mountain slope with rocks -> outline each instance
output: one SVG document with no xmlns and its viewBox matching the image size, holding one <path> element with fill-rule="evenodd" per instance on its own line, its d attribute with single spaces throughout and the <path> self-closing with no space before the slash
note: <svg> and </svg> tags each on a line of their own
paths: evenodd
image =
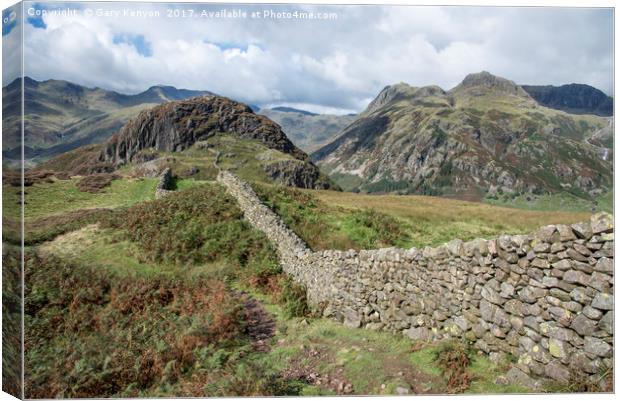
<svg viewBox="0 0 620 401">
<path fill-rule="evenodd" d="M 591 198 L 610 190 L 613 184 L 612 150 L 591 139 L 611 125 L 609 119 L 588 115 L 572 115 L 541 106 L 522 88 L 511 81 L 484 72 L 470 75 L 449 92 L 435 86 L 416 88 L 403 83 L 386 87 L 360 116 L 357 120 L 344 130 L 337 139 L 313 153 L 313 158 L 343 189 L 368 192 L 393 192 L 441 195 L 479 201 L 486 197 L 554 194 L 564 192 L 583 198 Z"/>
<path fill-rule="evenodd" d="M 613 98 L 612 98 L 596 88 L 583 84 L 566 84 L 568 85 L 554 86 L 548 85 L 544 86 L 524 85 L 522 87 L 529 95 L 542 105 L 551 108 L 577 114 L 592 114 L 602 116 L 613 116 Z"/>
</svg>

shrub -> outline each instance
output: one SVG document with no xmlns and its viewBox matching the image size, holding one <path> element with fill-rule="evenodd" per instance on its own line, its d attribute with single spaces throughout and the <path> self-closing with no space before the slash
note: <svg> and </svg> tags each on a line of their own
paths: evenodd
<svg viewBox="0 0 620 401">
<path fill-rule="evenodd" d="M 458 393 L 462 392 L 468 388 L 470 384 L 471 378 L 467 370 L 471 363 L 470 356 L 470 350 L 463 344 L 459 342 L 448 342 L 441 345 L 436 351 L 434 357 L 435 361 L 441 368 L 447 381 L 447 388 L 450 393 Z"/>
<path fill-rule="evenodd" d="M 227 261 L 238 267 L 258 268 L 262 264 L 276 263 L 274 253 L 263 234 L 253 229 L 243 219 L 243 214 L 234 201 L 226 195 L 222 187 L 214 185 L 203 185 L 168 195 L 162 199 L 138 204 L 115 214 L 105 225 L 124 230 L 131 240 L 139 244 L 149 260 L 156 262 L 173 262 L 179 264 Z"/>
<path fill-rule="evenodd" d="M 109 186 L 112 181 L 121 177 L 115 174 L 105 173 L 99 173 L 86 176 L 80 179 L 76 184 L 78 189 L 83 192 L 97 193 L 102 191 L 105 187 Z"/>
<path fill-rule="evenodd" d="M 298 284 L 291 279 L 287 277 L 281 280 L 281 293 L 277 300 L 282 305 L 284 313 L 288 318 L 297 317 L 306 317 L 311 313 L 307 301 L 306 289 L 302 285 Z"/>
<path fill-rule="evenodd" d="M 25 306 L 26 320 L 25 343 L 29 351 L 26 355 L 26 396 L 30 398 L 77 397 L 81 398 L 117 396 L 121 394 L 134 397 L 152 388 L 173 384 L 195 364 L 198 350 L 205 348 L 222 349 L 237 343 L 246 343 L 242 301 L 220 281 L 202 278 L 134 277 L 110 277 L 104 270 L 70 264 L 57 259 L 28 255 L 26 266 L 26 279 L 29 285 L 26 289 Z"/>
<path fill-rule="evenodd" d="M 373 209 L 365 209 L 348 215 L 344 225 L 351 239 L 359 246 L 366 249 L 382 247 L 396 246 L 407 239 L 407 234 L 398 220 L 391 216 L 378 212 Z"/>
</svg>

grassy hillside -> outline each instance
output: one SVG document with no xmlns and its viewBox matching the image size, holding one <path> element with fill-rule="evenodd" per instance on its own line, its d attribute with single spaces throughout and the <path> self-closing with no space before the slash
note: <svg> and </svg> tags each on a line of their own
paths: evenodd
<svg viewBox="0 0 620 401">
<path fill-rule="evenodd" d="M 254 188 L 260 197 L 273 209 L 314 249 L 365 249 L 390 246 L 411 247 L 435 246 L 457 238 L 468 240 L 479 237 L 491 238 L 504 234 L 527 233 L 547 224 L 572 223 L 588 219 L 591 214 L 583 212 L 532 211 L 442 198 L 410 195 L 369 195 L 331 191 L 308 191 L 276 186 L 254 184 Z"/>
<path fill-rule="evenodd" d="M 244 220 L 241 211 L 220 185 L 202 178 L 177 179 L 177 192 L 159 200 L 153 200 L 153 179 L 129 178 L 129 169 L 99 193 L 83 192 L 77 184 L 80 179 L 40 181 L 26 188 L 27 217 L 26 310 L 26 396 L 31 397 L 115 397 L 379 394 L 477 392 L 527 392 L 525 388 L 494 383 L 511 366 L 509 359 L 496 364 L 457 343 L 419 344 L 396 334 L 343 327 L 338 323 L 311 315 L 305 301 L 305 291 L 281 274 L 272 244 Z M 324 191 L 299 190 L 262 183 L 253 183 L 260 196 L 315 248 L 357 248 L 435 244 L 456 236 L 463 238 L 529 229 L 547 222 L 572 222 L 587 216 L 581 214 L 529 212 L 427 197 L 372 196 Z M 458 381 L 448 380 L 453 371 L 442 364 L 442 354 L 459 352 L 464 362 Z M 15 188 L 5 184 L 4 189 L 7 205 L 16 200 Z M 267 340 L 258 340 L 256 330 L 268 327 Z"/>
</svg>

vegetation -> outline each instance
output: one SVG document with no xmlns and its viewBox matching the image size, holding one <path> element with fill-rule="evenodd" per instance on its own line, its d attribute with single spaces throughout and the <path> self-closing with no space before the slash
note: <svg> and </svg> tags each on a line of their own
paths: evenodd
<svg viewBox="0 0 620 401">
<path fill-rule="evenodd" d="M 261 199 L 277 213 L 303 239 L 314 249 L 366 249 L 391 246 L 412 247 L 436 246 L 456 238 L 468 240 L 478 237 L 489 238 L 505 234 L 528 233 L 546 224 L 573 223 L 589 218 L 589 213 L 544 211 L 530 211 L 434 197 L 404 195 L 368 195 L 331 191 L 301 190 L 279 186 L 254 184 L 254 188 Z"/>
<path fill-rule="evenodd" d="M 459 363 L 463 355 L 442 344 L 415 346 L 404 336 L 345 327 L 328 319 L 316 318 L 307 303 L 305 289 L 282 274 L 273 248 L 263 234 L 250 227 L 236 204 L 218 184 L 194 177 L 176 180 L 177 193 L 152 201 L 155 181 L 124 178 L 111 181 L 101 192 L 81 192 L 77 187 L 79 178 L 34 183 L 26 192 L 27 207 L 26 326 L 27 397 L 91 397 L 300 395 L 425 393 L 527 391 L 519 387 L 494 384 L 509 365 L 495 366 L 482 356 L 467 353 L 469 363 Z M 372 196 L 324 191 L 306 191 L 254 182 L 258 195 L 314 248 L 368 248 L 425 244 L 483 233 L 494 235 L 501 231 L 529 230 L 547 221 L 580 220 L 582 215 L 527 212 L 479 204 L 421 197 Z M 266 341 L 267 352 L 256 348 L 247 301 L 255 298 L 275 321 L 275 332 Z M 63 197 L 64 202 L 51 198 L 55 193 Z M 437 222 L 448 227 L 438 231 Z M 423 236 L 436 234 L 424 243 Z M 18 244 L 20 238 L 5 237 Z M 10 202 L 20 198 L 13 192 Z"/>
<path fill-rule="evenodd" d="M 85 176 L 77 181 L 76 185 L 81 191 L 86 192 L 96 193 L 100 192 L 111 184 L 111 182 L 121 177 L 115 174 L 105 173 L 98 173 Z"/>
<path fill-rule="evenodd" d="M 78 178 L 66 180 L 53 179 L 49 182 L 43 182 L 37 183 L 25 189 L 25 204 L 24 213 L 27 220 L 61 214 L 80 209 L 103 208 L 113 208 L 130 205 L 142 201 L 153 199 L 157 179 L 125 179 L 112 181 L 109 186 L 97 193 L 82 192 L 77 186 Z M 12 186 L 3 185 L 3 209 L 7 211 L 9 217 L 19 217 L 20 208 L 14 208 L 20 201 L 21 190 Z"/>
</svg>

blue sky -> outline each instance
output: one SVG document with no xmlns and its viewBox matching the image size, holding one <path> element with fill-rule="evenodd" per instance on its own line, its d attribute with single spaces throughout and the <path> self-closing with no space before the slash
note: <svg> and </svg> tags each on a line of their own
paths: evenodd
<svg viewBox="0 0 620 401">
<path fill-rule="evenodd" d="M 95 3 L 47 4 L 47 11 L 69 7 L 78 8 L 78 15 L 66 16 L 59 15 L 27 16 L 25 31 L 26 74 L 36 79 L 63 79 L 89 86 L 96 86 L 128 93 L 136 93 L 156 84 L 211 91 L 243 101 L 264 106 L 287 105 L 319 111 L 346 113 L 360 111 L 386 85 L 404 81 L 415 86 L 435 84 L 448 89 L 458 84 L 468 73 L 486 70 L 522 84 L 542 84 L 587 83 L 610 93 L 613 87 L 613 12 L 608 9 L 364 6 L 187 5 Z M 338 14 L 336 20 L 250 19 L 212 19 L 196 17 L 203 11 L 214 12 L 224 9 L 247 12 L 326 12 Z M 160 17 L 148 18 L 123 16 L 126 9 L 133 12 L 160 12 Z M 9 45 L 18 30 L 4 25 L 3 38 Z M 167 9 L 178 14 L 193 9 L 193 18 L 167 18 Z M 108 15 L 100 17 L 84 15 L 85 8 Z M 15 71 L 7 69 L 2 77 L 5 83 Z M 26 8 L 41 10 L 41 4 L 27 3 Z"/>
</svg>

